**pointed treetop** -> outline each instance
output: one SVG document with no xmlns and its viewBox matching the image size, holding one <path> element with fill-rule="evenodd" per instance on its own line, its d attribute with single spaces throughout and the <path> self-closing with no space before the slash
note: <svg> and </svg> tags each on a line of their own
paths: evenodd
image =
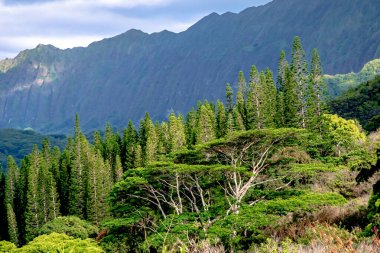
<svg viewBox="0 0 380 253">
<path fill-rule="evenodd" d="M 79 116 L 77 113 L 75 116 L 75 123 L 74 134 L 74 138 L 75 140 L 79 138 L 81 133 L 80 124 Z"/>
<path fill-rule="evenodd" d="M 312 52 L 311 69 L 310 71 L 313 76 L 320 76 L 324 73 L 323 72 L 322 66 L 319 54 L 317 49 L 315 47 Z"/>
</svg>

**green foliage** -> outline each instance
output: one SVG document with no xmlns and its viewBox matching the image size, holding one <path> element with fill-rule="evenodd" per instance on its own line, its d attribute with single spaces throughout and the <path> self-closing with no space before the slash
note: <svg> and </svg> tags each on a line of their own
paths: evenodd
<svg viewBox="0 0 380 253">
<path fill-rule="evenodd" d="M 7 241 L 0 241 L 0 253 L 7 253 L 11 252 L 17 248 L 15 244 Z"/>
<path fill-rule="evenodd" d="M 292 164 L 289 172 L 292 173 L 304 176 L 308 176 L 313 177 L 322 172 L 336 172 L 341 170 L 345 168 L 340 166 L 335 166 L 334 164 L 314 163 L 309 163 L 307 164 Z"/>
<path fill-rule="evenodd" d="M 2 171 L 0 171 L 0 227 L 2 228 L 6 228 L 8 225 L 7 218 L 8 220 L 7 214 L 5 191 L 6 178 Z M 3 240 L 9 240 L 8 237 L 8 231 L 5 229 L 0 229 L 0 241 Z"/>
<path fill-rule="evenodd" d="M 341 194 L 329 192 L 335 191 L 351 197 L 344 189 L 344 184 L 351 185 L 353 180 L 351 174 L 344 178 L 348 166 L 353 169 L 372 168 L 374 159 L 366 148 L 375 149 L 376 145 L 367 143 L 367 139 L 357 122 L 324 113 L 324 84 L 321 78 L 322 69 L 317 51 L 313 51 L 310 71 L 299 37 L 294 38 L 291 65 L 287 63 L 285 53 L 281 53 L 277 80 L 278 92 L 270 69 L 260 72 L 252 65 L 248 88 L 243 72 L 239 72 L 238 87 L 235 105 L 232 87 L 226 86 L 226 106 L 221 103 L 198 102 L 197 108 L 186 115 L 186 120 L 182 115 L 170 114 L 167 122 L 153 122 L 147 112 L 137 131 L 130 121 L 122 137 L 107 124 L 103 137 L 96 131 L 92 145 L 81 131 L 77 115 L 73 138 L 68 138 L 66 148 L 61 152 L 57 148 L 52 151 L 49 143 L 45 141 L 40 151 L 37 147 L 22 161 L 19 172 L 16 163 L 10 158 L 6 177 L 1 175 L 0 208 L 6 214 L 1 217 L 1 225 L 9 229 L 0 236 L 21 245 L 33 241 L 23 249 L 45 251 L 45 246 L 53 249 L 60 239 L 66 242 L 61 243 L 81 247 L 94 242 L 78 240 L 94 236 L 98 230 L 87 222 L 102 228 L 97 237 L 106 252 L 169 251 L 197 251 L 202 243 L 210 249 L 246 250 L 254 243 L 266 241 L 266 230 L 298 213 L 312 213 L 327 206 L 340 206 L 347 201 Z M 378 198 L 374 190 L 370 211 L 374 217 L 378 211 Z M 316 181 L 324 183 L 321 191 L 313 192 L 309 190 Z M 56 218 L 61 214 L 77 216 Z M 275 248 L 269 241 L 265 247 Z M 329 183 L 327 175 L 334 175 Z M 285 242 L 283 250 L 289 247 Z"/>
<path fill-rule="evenodd" d="M 80 219 L 74 216 L 66 216 L 64 217 L 59 217 L 43 225 L 38 231 L 38 235 L 44 235 L 44 234 L 48 235 L 54 232 L 56 233 L 65 234 L 72 237 L 81 239 L 92 238 L 96 237 L 99 229 L 88 222 Z"/>
<path fill-rule="evenodd" d="M 365 64 L 361 71 L 357 73 L 340 74 L 332 76 L 330 75 L 325 75 L 324 77 L 328 85 L 329 89 L 329 93 L 334 96 L 340 95 L 350 89 L 356 88 L 358 86 L 363 83 L 365 83 L 373 79 L 380 74 L 380 59 L 375 59 Z"/>
<path fill-rule="evenodd" d="M 324 136 L 328 138 L 335 147 L 336 155 L 340 156 L 344 153 L 348 152 L 356 147 L 358 147 L 360 143 L 364 143 L 366 139 L 365 135 L 361 129 L 360 125 L 354 120 L 347 120 L 336 115 L 324 114 L 322 120 L 323 118 L 322 127 L 322 131 L 324 131 Z"/>
<path fill-rule="evenodd" d="M 67 138 L 63 135 L 58 135 L 44 136 L 29 130 L 4 129 L 0 129 L 0 148 L 1 146 L 0 155 L 0 162 L 3 168 L 6 168 L 6 162 L 9 155 L 13 157 L 18 164 L 26 155 L 32 152 L 34 145 L 36 144 L 42 147 L 42 143 L 45 137 L 49 139 L 53 146 L 57 146 L 63 149 Z"/>
<path fill-rule="evenodd" d="M 292 245 L 292 241 L 288 238 L 285 240 L 278 243 L 272 239 L 268 238 L 265 242 L 260 244 L 259 248 L 255 249 L 253 249 L 252 253 L 298 253 L 300 248 L 296 247 L 298 246 Z"/>
<path fill-rule="evenodd" d="M 349 90 L 330 102 L 330 106 L 333 112 L 338 114 L 343 117 L 349 119 L 356 119 L 363 125 L 366 130 L 370 131 L 374 131 L 380 127 L 379 115 L 380 113 L 380 76 L 362 83 L 357 87 Z"/>
<path fill-rule="evenodd" d="M 42 235 L 37 237 L 26 245 L 21 248 L 17 249 L 11 251 L 11 253 L 26 253 L 39 252 L 43 253 L 54 252 L 61 252 L 59 253 L 68 252 L 78 253 L 83 252 L 94 252 L 94 253 L 98 252 L 100 253 L 104 251 L 98 246 L 97 246 L 96 242 L 90 239 L 86 239 L 84 240 L 80 239 L 76 239 L 64 234 L 52 233 L 48 235 Z"/>
</svg>

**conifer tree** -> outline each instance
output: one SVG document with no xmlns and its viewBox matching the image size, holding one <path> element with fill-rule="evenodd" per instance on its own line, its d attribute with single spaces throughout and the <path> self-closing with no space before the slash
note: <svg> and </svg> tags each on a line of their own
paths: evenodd
<svg viewBox="0 0 380 253">
<path fill-rule="evenodd" d="M 290 67 L 292 74 L 292 79 L 295 84 L 298 99 L 298 103 L 297 103 L 292 106 L 297 106 L 298 126 L 302 128 L 306 128 L 306 124 L 307 118 L 306 120 L 307 106 L 307 92 L 308 76 L 307 63 L 305 57 L 305 53 L 302 47 L 300 38 L 297 35 L 294 39 L 292 50 L 292 59 Z"/>
<path fill-rule="evenodd" d="M 236 96 L 236 105 L 238 112 L 239 112 L 244 124 L 245 127 L 246 125 L 246 103 L 245 105 L 247 91 L 247 87 L 246 82 L 243 71 L 240 71 L 238 77 L 238 90 Z"/>
<path fill-rule="evenodd" d="M 168 125 L 169 135 L 169 143 L 170 143 L 169 147 L 169 152 L 178 150 L 185 146 L 186 144 L 185 127 L 183 122 L 183 118 L 180 114 L 177 118 L 173 112 L 169 117 Z"/>
<path fill-rule="evenodd" d="M 219 138 L 223 137 L 226 135 L 227 129 L 227 123 L 226 110 L 222 102 L 218 100 L 217 102 L 216 121 L 216 137 Z"/>
<path fill-rule="evenodd" d="M 59 215 L 59 204 L 57 190 L 55 181 L 49 167 L 50 167 L 50 156 L 51 158 L 48 141 L 46 144 L 48 144 L 44 147 L 48 150 L 43 150 L 40 154 L 38 165 L 38 173 L 37 171 L 38 183 L 37 187 L 38 193 L 38 198 L 40 214 L 39 213 L 40 220 L 40 224 L 42 225 L 47 222 L 58 217 Z"/>
<path fill-rule="evenodd" d="M 46 138 L 43 143 L 41 163 L 39 172 L 40 172 L 39 178 L 42 207 L 41 209 L 43 210 L 44 216 L 43 222 L 45 223 L 49 221 L 58 217 L 60 213 L 59 212 L 59 206 L 60 206 L 58 198 L 57 187 L 55 176 L 59 177 L 59 175 L 58 168 L 53 168 L 57 166 L 55 161 L 56 157 L 51 153 L 50 143 Z M 58 175 L 54 175 L 53 173 L 57 173 Z"/>
<path fill-rule="evenodd" d="M 103 156 L 105 160 L 109 160 L 108 161 L 111 166 L 112 176 L 113 181 L 116 182 L 116 157 L 120 152 L 120 148 L 118 142 L 118 135 L 113 132 L 112 126 L 108 122 L 106 126 L 104 145 L 104 152 Z"/>
<path fill-rule="evenodd" d="M 196 136 L 196 143 L 198 144 L 207 142 L 215 138 L 215 118 L 214 113 L 208 102 L 206 102 L 202 105 L 201 105 L 199 110 L 197 114 Z"/>
<path fill-rule="evenodd" d="M 140 144 L 137 144 L 136 147 L 135 158 L 134 165 L 135 167 L 139 167 L 143 166 L 143 158 L 142 149 Z"/>
<path fill-rule="evenodd" d="M 286 59 L 286 55 L 284 50 L 281 50 L 281 51 L 278 64 L 277 83 L 277 87 L 278 91 L 276 98 L 276 108 L 277 106 L 275 120 L 277 127 L 285 127 L 286 125 L 285 112 L 285 94 L 290 95 L 289 93 L 289 89 L 286 87 L 288 84 L 288 79 L 289 65 Z M 285 93 L 285 89 L 288 89 L 288 93 Z"/>
<path fill-rule="evenodd" d="M 30 241 L 36 235 L 37 229 L 41 227 L 42 214 L 42 210 L 40 210 L 39 191 L 39 175 L 40 157 L 37 146 L 35 146 L 31 155 L 30 156 L 30 166 L 28 172 L 27 198 L 25 218 L 27 220 L 25 221 L 26 241 Z"/>
<path fill-rule="evenodd" d="M 276 99 L 277 99 L 276 104 L 276 111 L 275 122 L 277 127 L 281 128 L 286 126 L 285 115 L 285 102 L 284 93 L 283 91 L 279 91 L 277 94 Z"/>
<path fill-rule="evenodd" d="M 105 199 L 109 192 L 113 181 L 109 161 L 103 162 L 102 156 L 100 151 L 90 151 L 88 158 L 88 175 L 87 186 L 86 213 L 86 217 L 89 221 L 98 226 L 100 225 L 100 223 L 107 215 L 108 206 Z"/>
<path fill-rule="evenodd" d="M 145 153 L 143 150 L 144 157 L 143 155 L 143 159 L 144 165 L 148 165 L 156 160 L 157 150 L 158 137 L 157 136 L 156 130 L 152 122 L 153 121 L 147 121 L 146 124 L 146 135 L 147 141 L 146 139 Z"/>
<path fill-rule="evenodd" d="M 238 110 L 237 107 L 234 107 L 233 112 L 234 131 L 244 131 L 245 129 L 244 122 L 241 116 L 241 115 Z"/>
<path fill-rule="evenodd" d="M 57 190 L 57 194 L 60 187 L 59 184 L 61 183 L 60 180 L 61 176 L 60 165 L 60 161 L 61 153 L 59 147 L 54 147 L 53 150 L 51 157 L 50 172 L 51 173 L 56 184 Z M 59 197 L 59 194 L 58 195 Z"/>
<path fill-rule="evenodd" d="M 247 129 L 253 129 L 257 126 L 254 125 L 255 118 L 257 117 L 257 110 L 256 112 L 257 104 L 257 95 L 259 79 L 259 74 L 255 65 L 253 65 L 250 72 L 249 89 L 249 90 L 246 103 L 247 113 Z"/>
<path fill-rule="evenodd" d="M 275 120 L 277 105 L 276 106 L 277 100 L 276 101 L 277 93 L 277 92 L 275 84 L 273 79 L 273 75 L 271 71 L 270 71 L 268 67 L 265 71 L 265 76 L 264 97 L 264 109 L 265 113 L 264 126 L 267 128 L 271 128 L 275 127 Z"/>
<path fill-rule="evenodd" d="M 313 49 L 312 56 L 310 73 L 308 89 L 307 112 L 307 118 L 308 128 L 322 132 L 321 126 L 322 120 L 322 116 L 326 109 L 325 98 L 326 90 L 327 90 L 325 81 L 324 81 L 320 58 L 317 49 Z"/>
<path fill-rule="evenodd" d="M 69 189 L 68 210 L 70 215 L 74 215 L 84 220 L 85 208 L 86 183 L 87 177 L 88 169 L 86 165 L 86 156 L 89 152 L 89 143 L 81 132 L 80 127 L 79 121 L 79 117 L 77 115 L 76 119 L 73 144 L 72 143 L 71 158 L 70 170 Z"/>
<path fill-rule="evenodd" d="M 169 153 L 172 147 L 172 142 L 170 139 L 169 126 L 167 122 L 162 122 L 160 128 L 159 143 L 158 148 L 158 152 L 162 154 Z"/>
<path fill-rule="evenodd" d="M 123 137 L 123 142 L 122 147 L 121 161 L 124 167 L 124 170 L 126 170 L 137 167 L 136 166 L 135 162 L 136 158 L 136 148 L 138 139 L 137 135 L 137 131 L 136 131 L 132 121 L 129 121 L 127 127 L 124 132 Z"/>
<path fill-rule="evenodd" d="M 299 127 L 299 117 L 298 110 L 297 110 L 300 106 L 300 100 L 298 99 L 296 82 L 294 81 L 294 77 L 293 72 L 289 70 L 286 74 L 286 82 L 284 85 L 284 92 L 283 90 L 284 96 L 284 112 L 285 126 L 288 127 Z"/>
<path fill-rule="evenodd" d="M 231 86 L 230 83 L 227 83 L 226 88 L 226 112 L 228 113 L 232 113 L 234 105 L 234 101 L 232 100 L 234 100 L 233 91 Z"/>
<path fill-rule="evenodd" d="M 104 144 L 101 136 L 99 132 L 100 131 L 95 131 L 94 134 L 93 139 L 94 137 L 94 144 L 93 144 L 96 150 L 98 150 L 103 154 L 105 153 L 104 148 L 105 144 Z"/>
<path fill-rule="evenodd" d="M 116 157 L 116 164 L 115 162 L 116 167 L 115 169 L 116 175 L 116 179 L 115 177 L 116 181 L 114 182 L 118 182 L 122 179 L 123 173 L 123 169 L 120 156 L 118 154 Z"/>
<path fill-rule="evenodd" d="M 16 163 L 12 156 L 8 156 L 7 161 L 7 172 L 6 176 L 5 195 L 6 193 L 5 199 L 8 205 L 9 203 L 14 210 L 15 208 L 15 202 L 16 196 L 18 189 L 19 175 L 19 171 Z"/>
<path fill-rule="evenodd" d="M 235 131 L 235 127 L 234 118 L 233 112 L 229 112 L 228 114 L 227 112 L 226 130 L 226 136 L 230 135 L 231 133 Z"/>
<path fill-rule="evenodd" d="M 286 55 L 284 50 L 281 50 L 280 56 L 278 64 L 277 83 L 277 87 L 279 91 L 283 91 L 285 83 L 286 83 L 286 77 L 289 66 L 289 65 L 286 59 Z"/>
<path fill-rule="evenodd" d="M 139 133 L 140 143 L 142 150 L 142 161 L 144 165 L 148 164 L 152 162 L 156 159 L 157 147 L 158 138 L 157 135 L 153 122 L 152 122 L 148 113 L 146 113 L 145 117 L 140 123 L 140 128 Z"/>
<path fill-rule="evenodd" d="M 19 176 L 19 172 L 15 160 L 10 155 L 7 160 L 7 173 L 5 185 L 5 201 L 7 218 L 8 228 L 8 232 L 9 240 L 18 246 L 19 241 L 18 236 L 18 229 L 16 217 L 14 210 L 17 208 L 16 203 L 16 196 L 18 192 Z"/>
<path fill-rule="evenodd" d="M 0 228 L 6 228 L 8 227 L 7 218 L 7 214 L 5 198 L 5 189 L 6 179 L 2 169 L 1 162 L 0 165 Z M 8 238 L 8 230 L 6 229 L 0 229 L 0 241 L 7 240 Z"/>
<path fill-rule="evenodd" d="M 18 222 L 19 228 L 18 226 L 19 238 L 20 244 L 25 244 L 27 235 L 26 228 L 27 215 L 28 205 L 28 200 L 29 178 L 29 173 L 31 165 L 32 156 L 31 154 L 27 156 L 21 161 L 20 171 L 19 184 L 19 193 L 18 206 L 17 210 L 13 210 L 15 211 Z"/>
<path fill-rule="evenodd" d="M 196 130 L 197 114 L 193 107 L 192 110 L 191 110 L 187 113 L 185 125 L 185 129 L 186 143 L 188 148 L 189 148 L 194 145 L 195 145 L 196 141 L 196 133 L 195 128 Z"/>
<path fill-rule="evenodd" d="M 8 231 L 9 241 L 17 245 L 19 244 L 19 240 L 18 238 L 19 234 L 18 233 L 18 229 L 16 217 L 14 210 L 14 209 L 9 202 L 6 206 L 7 208 L 7 213 Z"/>
<path fill-rule="evenodd" d="M 60 159 L 59 176 L 59 178 L 57 182 L 57 190 L 60 202 L 60 211 L 62 215 L 68 215 L 69 213 L 69 191 L 70 193 L 71 167 L 72 162 L 71 159 L 72 157 L 70 151 L 71 153 L 71 138 L 68 138 L 68 143 L 66 148 L 63 152 Z"/>
<path fill-rule="evenodd" d="M 265 74 L 261 71 L 259 75 L 258 81 L 257 83 L 253 82 L 253 110 L 254 114 L 253 127 L 255 129 L 261 129 L 265 127 L 265 108 L 266 104 L 265 103 L 265 89 L 266 81 Z"/>
</svg>

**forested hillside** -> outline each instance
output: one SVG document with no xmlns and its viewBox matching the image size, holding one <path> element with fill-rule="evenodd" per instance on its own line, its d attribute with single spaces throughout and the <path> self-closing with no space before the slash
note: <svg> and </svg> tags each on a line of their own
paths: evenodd
<svg viewBox="0 0 380 253">
<path fill-rule="evenodd" d="M 44 139 L 47 138 L 53 146 L 57 146 L 60 148 L 64 148 L 66 141 L 66 137 L 63 135 L 46 136 L 36 133 L 31 130 L 0 129 L 0 163 L 4 169 L 7 159 L 9 155 L 13 156 L 17 163 L 18 163 L 27 155 L 33 150 L 33 146 L 37 143 L 40 148 Z"/>
<path fill-rule="evenodd" d="M 202 101 L 185 116 L 170 113 L 167 122 L 153 122 L 147 112 L 136 130 L 131 120 L 121 136 L 108 123 L 103 137 L 97 132 L 93 135 L 94 143 L 90 144 L 82 131 L 77 116 L 72 139 L 68 138 L 65 149 L 52 148 L 48 141 L 24 158 L 19 169 L 12 156 L 8 158 L 6 175 L 0 175 L 0 239 L 0 252 L 48 252 L 52 250 L 75 252 L 234 252 L 241 250 L 252 252 L 278 252 L 281 248 L 296 252 L 378 252 L 379 209 L 377 204 L 379 197 L 376 183 L 370 201 L 371 187 L 379 178 L 374 174 L 379 170 L 380 132 L 366 136 L 357 122 L 327 113 L 324 78 L 318 51 L 314 49 L 308 65 L 299 37 L 294 37 L 291 60 L 287 62 L 285 52 L 281 51 L 276 82 L 269 68 L 262 72 L 252 65 L 248 79 L 242 70 L 238 75 L 239 84 L 236 92 L 228 83 L 225 91 L 226 103 Z"/>
<path fill-rule="evenodd" d="M 380 59 L 376 59 L 367 63 L 366 63 L 361 71 L 357 73 L 353 73 L 332 75 L 325 75 L 325 79 L 329 88 L 329 92 L 330 96 L 334 97 L 341 94 L 346 91 L 352 88 L 355 88 L 361 84 L 371 80 L 380 75 Z"/>
<path fill-rule="evenodd" d="M 375 78 L 369 81 L 363 83 L 359 86 L 351 89 L 340 96 L 334 100 L 330 102 L 332 111 L 340 115 L 345 118 L 356 119 L 363 125 L 366 130 L 370 131 L 374 131 L 380 127 L 380 75 Z"/>
<path fill-rule="evenodd" d="M 143 117 L 147 110 L 154 120 L 164 120 L 172 111 L 186 114 L 197 100 L 215 101 L 223 97 L 225 84 L 229 80 L 233 88 L 237 88 L 236 72 L 242 70 L 248 74 L 253 63 L 260 69 L 268 68 L 275 72 L 278 58 L 277 52 L 282 49 L 289 53 L 292 38 L 297 34 L 304 40 L 310 61 L 312 48 L 319 48 L 326 74 L 357 72 L 369 61 L 380 57 L 379 39 L 380 21 L 378 17 L 380 10 L 380 2 L 376 0 L 316 0 L 312 1 L 298 0 L 276 0 L 263 6 L 249 8 L 238 14 L 228 13 L 220 15 L 214 13 L 204 18 L 184 32 L 176 34 L 166 31 L 150 34 L 135 30 L 131 30 L 123 34 L 91 44 L 89 47 L 61 50 L 52 46 L 41 45 L 34 49 L 21 52 L 15 59 L 10 59 L 0 62 L 0 127 L 16 128 L 23 129 L 29 127 L 44 133 L 68 133 L 72 128 L 74 115 L 79 112 L 84 131 L 96 130 L 104 125 L 104 118 L 117 128 L 124 128 L 130 118 L 136 125 Z"/>
</svg>

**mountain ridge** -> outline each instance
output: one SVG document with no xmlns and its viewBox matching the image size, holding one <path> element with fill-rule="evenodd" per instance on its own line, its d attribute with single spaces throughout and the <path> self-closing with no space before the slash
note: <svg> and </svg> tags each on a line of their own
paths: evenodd
<svg viewBox="0 0 380 253">
<path fill-rule="evenodd" d="M 230 81 L 236 87 L 236 73 L 242 69 L 247 75 L 253 63 L 260 69 L 267 67 L 276 72 L 279 51 L 284 48 L 288 54 L 293 36 L 298 35 L 302 38 L 308 57 L 312 48 L 319 48 L 324 68 L 328 74 L 356 72 L 368 61 L 380 56 L 380 23 L 376 14 L 380 9 L 380 2 L 373 0 L 364 1 L 354 0 L 349 2 L 341 0 L 332 1 L 322 0 L 313 1 L 289 0 L 276 0 L 262 6 L 249 8 L 238 13 L 211 14 L 205 17 L 184 32 L 176 33 L 165 31 L 149 34 L 133 29 L 117 36 L 92 43 L 86 48 L 81 47 L 63 50 L 50 46 L 40 46 L 34 49 L 23 51 L 16 65 L 9 69 L 9 62 L 0 61 L 0 127 L 31 128 L 49 133 L 70 131 L 75 113 L 80 113 L 83 128 L 88 131 L 104 126 L 106 119 L 118 127 L 124 127 L 130 118 L 135 122 L 142 118 L 145 112 L 149 111 L 153 119 L 162 120 L 172 111 L 185 113 L 200 100 L 207 99 L 213 101 L 224 97 L 225 84 Z M 369 29 L 363 30 L 366 25 Z"/>
</svg>

